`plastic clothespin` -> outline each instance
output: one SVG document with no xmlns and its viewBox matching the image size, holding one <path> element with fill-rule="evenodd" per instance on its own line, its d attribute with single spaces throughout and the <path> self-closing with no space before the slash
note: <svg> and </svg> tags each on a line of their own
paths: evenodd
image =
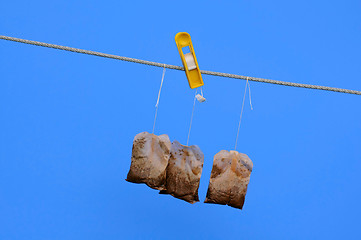
<svg viewBox="0 0 361 240">
<path fill-rule="evenodd" d="M 183 65 L 185 69 L 186 74 L 189 84 L 190 88 L 192 89 L 203 86 L 204 85 L 201 74 L 193 47 L 190 35 L 188 33 L 184 32 L 178 32 L 180 33 L 176 34 L 175 39 L 179 53 L 181 57 Z M 187 47 L 189 48 L 189 52 L 185 53 L 184 52 L 186 51 Z"/>
</svg>

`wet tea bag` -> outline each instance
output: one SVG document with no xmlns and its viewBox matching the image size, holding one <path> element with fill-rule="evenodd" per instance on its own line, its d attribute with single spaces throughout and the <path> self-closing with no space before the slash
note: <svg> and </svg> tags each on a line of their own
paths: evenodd
<svg viewBox="0 0 361 240">
<path fill-rule="evenodd" d="M 166 181 L 166 189 L 160 192 L 162 194 L 169 194 L 175 197 L 186 201 L 190 203 L 199 202 L 198 191 L 199 185 L 203 167 L 204 156 L 199 147 L 195 145 L 191 146 L 186 146 L 182 145 L 177 141 L 173 141 L 171 149 L 171 154 L 167 168 Z"/>
<path fill-rule="evenodd" d="M 169 139 L 168 135 L 162 135 L 158 136 L 147 132 L 143 132 L 136 135 L 134 139 L 133 144 L 131 162 L 130 170 L 129 170 L 126 181 L 134 183 L 144 183 L 150 187 L 154 189 L 161 190 L 165 190 L 166 178 L 166 169 L 170 155 L 171 143 Z"/>
<path fill-rule="evenodd" d="M 212 203 L 217 204 L 228 205 L 232 207 L 242 209 L 244 203 L 251 172 L 252 172 L 253 164 L 247 155 L 236 151 L 230 151 L 222 150 L 214 156 L 213 166 L 209 185 L 206 198 L 205 203 Z"/>
</svg>

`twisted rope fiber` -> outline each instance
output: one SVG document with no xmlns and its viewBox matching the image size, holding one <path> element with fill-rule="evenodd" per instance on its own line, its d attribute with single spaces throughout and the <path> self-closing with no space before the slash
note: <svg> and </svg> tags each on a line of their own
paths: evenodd
<svg viewBox="0 0 361 240">
<path fill-rule="evenodd" d="M 91 55 L 108 58 L 131 62 L 149 65 L 159 67 L 184 71 L 184 67 L 172 65 L 149 61 L 126 57 L 98 52 L 69 47 L 58 45 L 29 40 L 11 37 L 0 35 L 0 39 L 17 42 L 45 47 L 63 50 L 73 52 Z M 344 93 L 352 94 L 361 95 L 361 91 L 338 88 L 323 86 L 297 83 L 281 81 L 261 78 L 251 77 L 233 74 L 201 70 L 202 74 L 210 75 L 229 78 L 239 79 L 248 80 L 250 81 L 267 83 L 294 87 L 314 89 Z"/>
</svg>

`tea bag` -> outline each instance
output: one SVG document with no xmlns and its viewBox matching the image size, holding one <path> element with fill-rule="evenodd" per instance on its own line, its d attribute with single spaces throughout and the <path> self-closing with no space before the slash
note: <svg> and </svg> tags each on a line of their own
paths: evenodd
<svg viewBox="0 0 361 240">
<path fill-rule="evenodd" d="M 175 197 L 186 201 L 190 203 L 194 203 L 199 201 L 198 192 L 201 174 L 203 168 L 204 156 L 199 147 L 195 145 L 191 146 L 186 146 L 182 145 L 177 141 L 173 141 L 171 149 L 171 153 L 169 161 L 167 168 L 166 181 L 166 189 L 160 192 L 162 194 L 169 194 Z"/>
<path fill-rule="evenodd" d="M 154 189 L 161 190 L 165 190 L 166 178 L 166 169 L 170 155 L 171 142 L 170 141 L 168 135 L 162 135 L 158 136 L 147 132 L 143 132 L 136 135 L 134 139 L 133 144 L 131 162 L 130 170 L 129 170 L 126 181 L 134 183 L 144 183 L 150 187 Z"/>
<path fill-rule="evenodd" d="M 244 203 L 251 172 L 252 172 L 253 164 L 247 155 L 236 151 L 230 151 L 222 150 L 214 156 L 213 166 L 209 185 L 206 198 L 205 203 L 212 203 L 217 204 L 228 205 L 232 207 L 242 209 Z"/>
</svg>

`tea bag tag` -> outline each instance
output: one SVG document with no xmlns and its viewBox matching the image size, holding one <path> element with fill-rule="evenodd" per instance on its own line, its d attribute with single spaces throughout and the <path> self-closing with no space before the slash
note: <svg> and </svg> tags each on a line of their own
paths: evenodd
<svg viewBox="0 0 361 240">
<path fill-rule="evenodd" d="M 201 94 L 196 94 L 195 98 L 201 103 L 206 101 L 206 98 L 204 98 L 203 93 L 202 87 L 200 88 Z"/>
<path fill-rule="evenodd" d="M 206 100 L 202 95 L 198 94 L 195 96 L 197 100 L 201 103 L 206 101 Z"/>
</svg>

